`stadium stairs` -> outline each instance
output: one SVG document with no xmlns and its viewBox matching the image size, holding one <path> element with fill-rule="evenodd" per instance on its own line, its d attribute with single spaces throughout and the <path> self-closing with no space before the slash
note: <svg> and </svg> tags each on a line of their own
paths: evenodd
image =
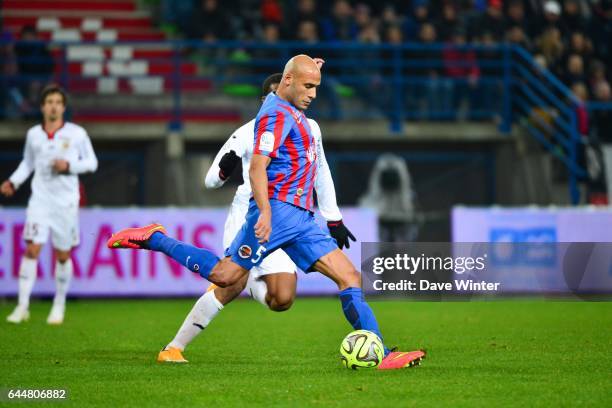
<svg viewBox="0 0 612 408">
<path fill-rule="evenodd" d="M 176 78 L 173 74 L 176 62 L 171 47 L 147 42 L 166 40 L 166 35 L 154 26 L 149 10 L 139 9 L 136 0 L 5 0 L 0 3 L 4 28 L 14 33 L 17 39 L 23 26 L 32 26 L 36 28 L 41 39 L 63 42 L 88 42 L 84 44 L 69 45 L 65 48 L 55 47 L 51 50 L 55 63 L 55 80 L 66 85 L 71 93 L 74 108 L 73 120 L 81 122 L 168 122 L 173 114 L 171 93 L 175 88 Z M 193 121 L 235 121 L 240 119 L 239 112 L 228 104 L 201 96 L 211 91 L 212 85 L 209 80 L 195 77 L 198 69 L 196 62 L 184 60 L 180 62 L 180 74 L 189 77 L 180 79 L 180 91 L 185 97 L 181 119 Z M 114 41 L 134 42 L 130 44 L 113 45 Z M 147 108 L 141 109 L 145 100 Z M 104 111 L 99 110 L 99 106 L 105 106 Z M 149 107 L 153 103 L 153 113 Z"/>
</svg>

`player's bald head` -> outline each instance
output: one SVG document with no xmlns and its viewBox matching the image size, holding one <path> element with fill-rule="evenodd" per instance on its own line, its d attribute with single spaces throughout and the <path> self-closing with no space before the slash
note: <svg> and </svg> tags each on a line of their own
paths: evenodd
<svg viewBox="0 0 612 408">
<path fill-rule="evenodd" d="M 289 74 L 290 75 L 301 75 L 303 74 L 320 75 L 320 71 L 318 66 L 312 58 L 304 54 L 300 54 L 293 57 L 286 63 L 283 73 L 283 77 L 285 77 Z"/>
<path fill-rule="evenodd" d="M 301 110 L 306 110 L 310 104 L 316 97 L 316 89 L 319 85 L 321 81 L 321 72 L 315 61 L 311 57 L 301 54 L 293 57 L 286 63 L 283 73 L 282 80 L 277 91 L 277 95 L 288 101 Z"/>
</svg>

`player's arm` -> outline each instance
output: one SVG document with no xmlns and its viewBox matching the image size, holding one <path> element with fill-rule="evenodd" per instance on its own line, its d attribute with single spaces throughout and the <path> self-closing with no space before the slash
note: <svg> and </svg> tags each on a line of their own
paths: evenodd
<svg viewBox="0 0 612 408">
<path fill-rule="evenodd" d="M 268 194 L 268 179 L 266 170 L 271 160 L 270 157 L 259 154 L 254 154 L 251 160 L 249 174 L 254 199 L 259 209 L 260 213 L 259 219 L 255 225 L 255 234 L 261 244 L 268 241 L 272 230 L 271 225 L 271 209 Z"/>
<path fill-rule="evenodd" d="M 34 157 L 29 134 L 26 138 L 26 142 L 24 148 L 23 158 L 18 167 L 8 180 L 5 180 L 0 187 L 0 192 L 7 197 L 11 197 L 15 192 L 28 178 L 34 170 Z"/>
<path fill-rule="evenodd" d="M 240 145 L 239 134 L 233 133 L 216 155 L 205 177 L 205 187 L 209 189 L 214 189 L 223 186 L 241 160 L 242 149 Z"/>
<path fill-rule="evenodd" d="M 330 169 L 325 156 L 320 130 L 316 124 L 312 122 L 316 128 L 314 131 L 317 138 L 317 149 L 318 163 L 317 176 L 315 180 L 315 188 L 317 195 L 319 211 L 326 220 L 330 233 L 337 243 L 341 250 L 343 247 L 350 248 L 350 240 L 356 241 L 356 239 L 349 229 L 344 224 L 342 220 L 342 216 L 338 206 L 334 184 Z"/>
<path fill-rule="evenodd" d="M 77 145 L 78 152 L 78 156 L 76 159 L 66 160 L 58 159 L 60 160 L 55 160 L 53 166 L 56 171 L 63 174 L 74 174 L 76 175 L 96 171 L 98 166 L 98 160 L 92 146 L 91 141 L 86 132 Z"/>
<path fill-rule="evenodd" d="M 268 242 L 272 230 L 271 223 L 271 209 L 268 196 L 268 185 L 267 168 L 273 158 L 277 157 L 279 148 L 283 143 L 289 132 L 290 125 L 282 112 L 271 112 L 257 117 L 255 124 L 255 133 L 253 153 L 249 170 L 249 176 L 254 198 L 260 211 L 260 215 L 258 221 L 255 226 L 255 234 L 261 243 Z"/>
</svg>

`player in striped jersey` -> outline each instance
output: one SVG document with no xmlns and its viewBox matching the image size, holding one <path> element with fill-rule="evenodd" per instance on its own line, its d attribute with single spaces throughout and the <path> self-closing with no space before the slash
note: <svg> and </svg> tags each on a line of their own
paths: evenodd
<svg viewBox="0 0 612 408">
<path fill-rule="evenodd" d="M 167 236 L 164 227 L 156 223 L 145 227 L 124 229 L 111 237 L 107 243 L 110 248 L 148 249 L 161 252 L 221 287 L 229 286 L 239 281 L 254 267 L 260 264 L 266 256 L 279 248 L 283 249 L 301 270 L 306 272 L 317 271 L 332 279 L 338 286 L 343 310 L 346 318 L 353 328 L 372 331 L 383 339 L 373 312 L 364 299 L 361 287 L 361 276 L 348 258 L 336 245 L 333 239 L 314 222 L 312 191 L 316 175 L 316 152 L 312 132 L 303 113 L 314 99 L 321 80 L 321 73 L 314 60 L 306 55 L 298 55 L 288 61 L 278 91 L 268 95 L 257 117 L 255 127 L 255 145 L 249 173 L 253 194 L 244 224 L 222 259 L 207 250 L 191 246 Z M 407 367 L 425 355 L 422 351 L 408 352 L 394 352 L 385 347 L 385 356 L 378 369 L 393 369 Z"/>
<path fill-rule="evenodd" d="M 182 354 L 184 350 L 211 322 L 225 306 L 238 296 L 245 289 L 256 300 L 274 311 L 284 311 L 290 308 L 295 298 L 296 288 L 296 266 L 282 249 L 278 249 L 265 258 L 260 265 L 251 269 L 248 275 L 233 285 L 223 288 L 212 285 L 206 293 L 199 298 L 187 316 L 173 339 L 158 355 L 158 362 L 187 362 Z M 242 172 L 244 183 L 239 186 L 233 199 L 225 225 L 223 240 L 224 248 L 228 248 L 242 226 L 247 212 L 252 191 L 248 181 L 250 161 L 253 154 L 255 118 L 235 130 L 217 154 L 205 177 L 205 187 L 210 188 L 218 188 L 224 185 L 233 172 L 238 163 L 242 161 Z M 317 194 L 319 211 L 328 222 L 330 233 L 341 250 L 344 246 L 349 247 L 349 239 L 356 240 L 350 231 L 343 225 L 341 213 L 336 202 L 335 190 L 329 167 L 325 158 L 319 126 L 314 120 L 308 118 L 316 143 L 318 159 L 318 174 L 315 184 Z M 279 73 L 268 77 L 262 85 L 262 103 L 269 93 L 276 90 L 283 76 Z M 324 60 L 319 60 L 319 64 L 323 64 Z"/>
</svg>

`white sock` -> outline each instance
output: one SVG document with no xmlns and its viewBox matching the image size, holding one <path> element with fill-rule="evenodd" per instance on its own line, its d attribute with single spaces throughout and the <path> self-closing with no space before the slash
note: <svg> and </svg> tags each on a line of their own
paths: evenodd
<svg viewBox="0 0 612 408">
<path fill-rule="evenodd" d="M 268 307 L 266 302 L 267 288 L 266 282 L 262 279 L 255 279 L 252 274 L 249 274 L 247 284 L 245 288 L 247 292 L 254 299 L 266 307 Z"/>
<path fill-rule="evenodd" d="M 23 257 L 20 267 L 19 274 L 19 285 L 18 306 L 28 309 L 29 305 L 30 296 L 37 277 L 37 260 Z"/>
<path fill-rule="evenodd" d="M 53 306 L 65 306 L 66 298 L 70 284 L 73 274 L 73 264 L 71 259 L 66 260 L 63 264 L 56 260 L 55 270 L 56 292 L 54 299 Z"/>
<path fill-rule="evenodd" d="M 169 343 L 167 347 L 173 347 L 184 350 L 203 329 L 206 328 L 219 312 L 223 309 L 223 305 L 218 301 L 214 294 L 214 290 L 206 293 L 198 299 L 194 306 L 187 316 L 177 333 L 174 339 Z"/>
</svg>

